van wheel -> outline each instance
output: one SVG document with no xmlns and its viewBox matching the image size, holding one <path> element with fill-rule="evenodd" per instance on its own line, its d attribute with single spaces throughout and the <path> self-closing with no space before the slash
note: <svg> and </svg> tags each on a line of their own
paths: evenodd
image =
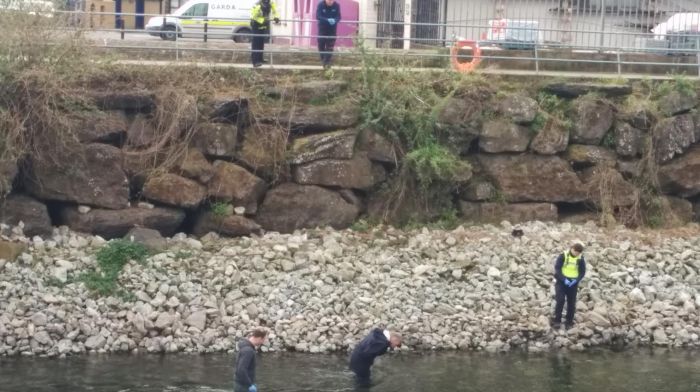
<svg viewBox="0 0 700 392">
<path fill-rule="evenodd" d="M 233 38 L 234 42 L 239 43 L 249 43 L 251 42 L 251 38 L 250 34 L 252 34 L 252 31 L 248 28 L 241 28 L 233 34 Z"/>
<path fill-rule="evenodd" d="M 161 39 L 169 41 L 175 41 L 176 39 L 176 30 L 175 26 L 169 25 L 168 25 L 163 28 L 163 33 L 162 31 L 160 35 Z"/>
</svg>

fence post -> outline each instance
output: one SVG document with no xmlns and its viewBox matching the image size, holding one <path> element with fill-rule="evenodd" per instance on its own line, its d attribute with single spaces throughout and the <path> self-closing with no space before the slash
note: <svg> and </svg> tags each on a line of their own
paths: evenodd
<svg viewBox="0 0 700 392">
<path fill-rule="evenodd" d="M 621 60 L 620 51 L 618 48 L 617 55 L 617 65 L 618 75 L 620 75 L 622 74 L 621 69 Z"/>
<path fill-rule="evenodd" d="M 605 6 L 605 0 L 600 0 L 601 23 L 601 33 L 599 47 L 599 51 L 603 51 L 604 44 L 605 30 L 605 15 L 606 11 Z"/>
<path fill-rule="evenodd" d="M 535 63 L 535 68 L 536 74 L 539 74 L 539 63 L 538 46 L 538 42 L 536 39 L 534 47 Z"/>
<path fill-rule="evenodd" d="M 412 9 L 412 0 L 404 0 L 404 16 L 403 47 L 404 50 L 409 50 L 411 45 Z"/>
<path fill-rule="evenodd" d="M 125 22 L 123 17 L 122 19 L 121 15 L 119 19 L 120 23 L 120 30 L 121 40 L 124 40 L 125 38 Z"/>
<path fill-rule="evenodd" d="M 206 18 L 204 21 L 204 34 L 203 39 L 204 37 L 204 42 L 207 42 L 208 36 L 208 21 Z"/>
</svg>

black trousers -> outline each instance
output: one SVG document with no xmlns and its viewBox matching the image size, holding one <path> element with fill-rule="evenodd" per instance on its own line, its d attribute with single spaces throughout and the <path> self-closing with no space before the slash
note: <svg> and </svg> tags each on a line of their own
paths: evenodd
<svg viewBox="0 0 700 392">
<path fill-rule="evenodd" d="M 351 369 L 355 375 L 355 385 L 357 389 L 369 388 L 371 384 L 371 367 L 358 366 L 356 367 L 352 367 Z"/>
<path fill-rule="evenodd" d="M 260 25 L 256 23 L 252 23 L 251 26 L 253 35 L 251 45 L 251 59 L 253 64 L 263 63 L 263 54 L 265 42 L 269 40 L 269 24 Z"/>
<path fill-rule="evenodd" d="M 573 324 L 575 315 L 578 284 L 571 287 L 566 286 L 563 282 L 557 282 L 555 285 L 555 296 L 556 302 L 555 309 L 554 322 L 561 323 L 562 315 L 565 301 L 567 306 L 566 323 L 569 324 Z"/>
<path fill-rule="evenodd" d="M 321 60 L 324 65 L 330 64 L 332 59 L 332 54 L 336 40 L 335 36 L 319 36 L 318 41 L 318 47 L 320 54 Z"/>
<path fill-rule="evenodd" d="M 248 392 L 249 390 L 249 386 L 245 386 L 236 382 L 234 382 L 234 392 Z"/>
</svg>

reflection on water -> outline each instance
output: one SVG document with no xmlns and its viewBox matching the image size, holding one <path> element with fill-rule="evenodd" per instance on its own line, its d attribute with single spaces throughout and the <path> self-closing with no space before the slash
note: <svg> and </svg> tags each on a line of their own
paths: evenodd
<svg viewBox="0 0 700 392">
<path fill-rule="evenodd" d="M 594 353 L 538 355 L 512 354 L 498 355 L 454 353 L 422 355 L 404 354 L 387 356 L 380 359 L 375 367 L 373 392 L 417 392 L 421 391 L 464 392 L 512 391 L 523 392 L 549 391 L 554 392 L 650 392 L 654 391 L 700 392 L 700 353 L 691 351 L 663 352 L 632 352 L 618 353 L 599 351 Z M 87 356 L 64 359 L 0 358 L 0 390 L 4 392 L 46 391 L 59 392 L 96 391 L 105 392 L 208 392 L 231 391 L 233 357 L 224 355 L 191 355 L 145 356 Z M 351 374 L 346 369 L 346 358 L 342 356 L 313 356 L 297 354 L 266 354 L 259 358 L 259 388 L 261 392 L 297 392 L 306 391 L 329 392 L 353 391 Z"/>
</svg>

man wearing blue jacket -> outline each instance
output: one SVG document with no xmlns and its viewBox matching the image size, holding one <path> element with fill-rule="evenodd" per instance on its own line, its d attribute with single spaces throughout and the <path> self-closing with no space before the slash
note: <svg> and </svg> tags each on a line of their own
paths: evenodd
<svg viewBox="0 0 700 392">
<path fill-rule="evenodd" d="M 356 346 L 351 355 L 350 362 L 350 368 L 355 374 L 358 387 L 370 387 L 371 367 L 374 362 L 375 358 L 384 354 L 390 349 L 394 349 L 401 346 L 402 337 L 399 334 L 390 332 L 379 328 L 375 328 Z"/>
<path fill-rule="evenodd" d="M 564 302 L 566 302 L 567 306 L 566 322 L 565 325 L 566 329 L 573 328 L 576 305 L 576 301 L 578 286 L 585 276 L 586 270 L 586 264 L 583 255 L 583 246 L 580 242 L 576 242 L 570 249 L 557 257 L 554 270 L 556 304 L 554 318 L 552 321 L 552 328 L 556 329 L 560 328 Z"/>
<path fill-rule="evenodd" d="M 337 26 L 341 19 L 340 5 L 334 0 L 321 0 L 317 6 L 316 17 L 318 21 L 318 46 L 322 63 L 325 69 L 330 67 L 330 66 L 337 34 Z"/>
</svg>

